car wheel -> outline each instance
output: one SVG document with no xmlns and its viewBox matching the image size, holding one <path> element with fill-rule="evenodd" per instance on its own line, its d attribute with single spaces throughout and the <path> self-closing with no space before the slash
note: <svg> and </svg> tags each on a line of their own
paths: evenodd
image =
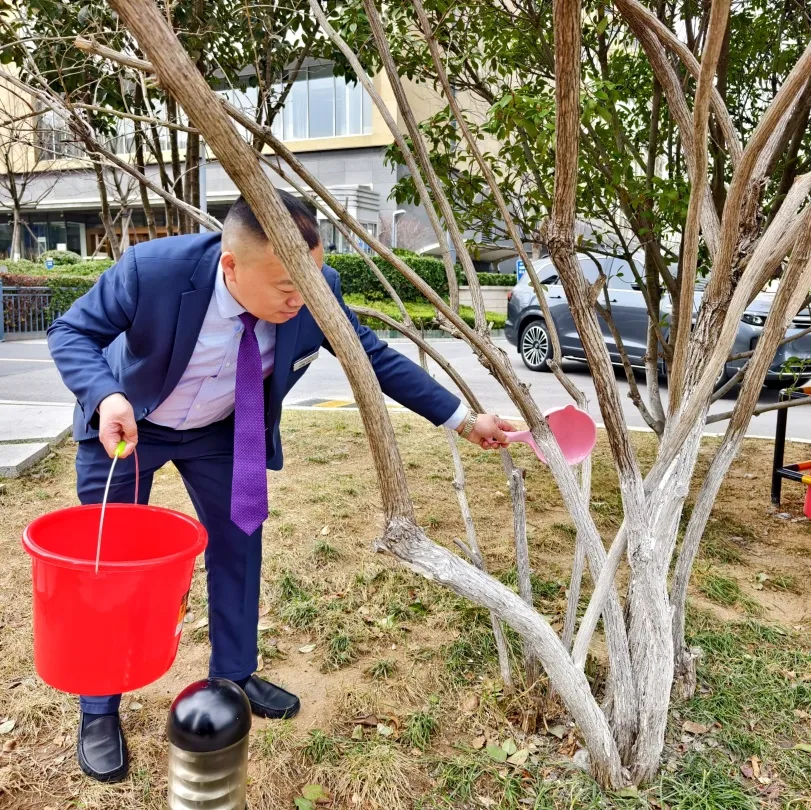
<svg viewBox="0 0 811 810">
<path fill-rule="evenodd" d="M 548 362 L 552 351 L 550 335 L 543 321 L 534 320 L 523 329 L 519 343 L 519 352 L 524 363 L 531 371 L 550 371 Z"/>
</svg>

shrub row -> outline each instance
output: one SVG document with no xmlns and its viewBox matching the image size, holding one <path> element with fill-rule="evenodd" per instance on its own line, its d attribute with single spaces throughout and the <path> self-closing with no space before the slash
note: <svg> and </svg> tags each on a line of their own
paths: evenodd
<svg viewBox="0 0 811 810">
<path fill-rule="evenodd" d="M 380 282 L 361 257 L 351 254 L 331 254 L 326 256 L 325 262 L 340 273 L 343 294 L 361 294 L 371 299 L 386 299 L 388 295 Z M 448 296 L 448 288 L 445 269 L 441 261 L 427 257 L 410 256 L 404 257 L 411 268 L 440 295 Z M 404 301 L 424 300 L 414 287 L 391 265 L 378 257 L 372 257 L 375 263 L 389 282 Z"/>
<path fill-rule="evenodd" d="M 382 285 L 371 270 L 359 256 L 352 254 L 330 254 L 325 257 L 325 262 L 340 273 L 343 294 L 361 294 L 371 299 L 380 299 L 388 297 Z M 436 259 L 412 254 L 403 256 L 411 268 L 438 293 L 444 297 L 448 295 L 447 279 L 443 263 Z M 374 262 L 404 301 L 415 301 L 424 300 L 411 284 L 391 265 L 378 257 L 373 257 Z M 477 275 L 482 286 L 496 286 L 513 287 L 517 282 L 516 276 L 511 274 L 481 273 Z M 461 268 L 457 265 L 457 277 L 461 285 L 465 283 Z"/>
<path fill-rule="evenodd" d="M 488 273 L 479 273 L 478 276 L 479 283 L 484 286 L 514 287 L 517 283 L 517 276 L 514 274 Z"/>
<path fill-rule="evenodd" d="M 58 311 L 65 311 L 73 301 L 92 287 L 99 275 L 111 265 L 110 260 L 87 260 L 46 270 L 40 262 L 20 260 L 0 262 L 0 281 L 6 286 L 39 286 L 52 288 L 53 294 L 53 308 Z M 347 254 L 329 254 L 324 261 L 339 272 L 344 295 L 361 295 L 371 301 L 384 301 L 389 297 L 378 279 L 359 256 Z M 444 266 L 439 260 L 413 255 L 404 256 L 416 273 L 441 295 L 447 298 L 448 290 Z M 395 268 L 377 256 L 374 261 L 404 301 L 424 302 L 423 298 Z M 481 284 L 511 287 L 516 283 L 514 275 L 483 273 L 478 276 Z M 457 268 L 460 284 L 463 280 L 461 270 Z M 54 252 L 64 256 L 66 252 Z"/>
<path fill-rule="evenodd" d="M 0 260 L 0 271 L 19 276 L 26 275 L 51 278 L 67 275 L 72 277 L 79 276 L 96 279 L 100 274 L 110 267 L 112 263 L 110 259 L 87 260 L 72 264 L 57 265 L 52 269 L 47 269 L 44 265 L 44 261 L 33 261 L 24 259 L 15 261 Z"/>
<path fill-rule="evenodd" d="M 42 262 L 48 259 L 52 259 L 57 266 L 64 265 L 71 265 L 80 264 L 83 260 L 79 254 L 68 250 L 51 250 L 42 254 L 38 259 Z"/>
<path fill-rule="evenodd" d="M 0 272 L 0 283 L 5 287 L 48 287 L 51 291 L 51 308 L 53 312 L 66 312 L 73 302 L 91 289 L 95 284 L 98 274 L 92 277 L 86 276 L 55 275 L 50 273 L 46 275 L 17 274 L 8 272 Z"/>
<path fill-rule="evenodd" d="M 420 302 L 404 302 L 409 315 L 414 323 L 417 329 L 429 330 L 438 328 L 433 307 L 425 301 Z M 357 294 L 352 294 L 346 297 L 346 303 L 350 306 L 361 306 L 376 310 L 396 320 L 401 322 L 401 315 L 395 304 L 389 300 L 371 300 L 367 297 Z M 389 325 L 375 318 L 365 316 L 358 316 L 361 323 L 373 329 L 390 330 Z M 487 312 L 487 319 L 495 330 L 504 329 L 506 316 L 498 313 Z M 460 315 L 470 327 L 475 325 L 474 313 L 471 307 L 461 306 L 459 311 Z"/>
</svg>

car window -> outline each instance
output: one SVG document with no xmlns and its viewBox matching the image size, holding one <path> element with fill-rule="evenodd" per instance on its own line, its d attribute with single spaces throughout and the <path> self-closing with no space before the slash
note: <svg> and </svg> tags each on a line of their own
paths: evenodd
<svg viewBox="0 0 811 810">
<path fill-rule="evenodd" d="M 559 278 L 553 263 L 550 259 L 534 262 L 534 267 L 537 274 L 542 285 L 553 285 L 559 283 Z M 529 285 L 531 281 L 528 273 L 524 273 L 521 284 Z"/>
<path fill-rule="evenodd" d="M 625 259 L 618 258 L 614 258 L 608 276 L 608 288 L 611 289 L 629 291 L 636 288 L 637 282 L 633 270 L 629 264 Z M 644 270 L 637 265 L 637 274 L 644 279 Z"/>
<path fill-rule="evenodd" d="M 600 276 L 600 272 L 598 265 L 605 273 L 610 263 L 610 258 L 604 257 L 597 255 L 593 256 L 594 257 L 581 255 L 578 258 L 581 268 L 588 282 L 594 284 Z"/>
</svg>

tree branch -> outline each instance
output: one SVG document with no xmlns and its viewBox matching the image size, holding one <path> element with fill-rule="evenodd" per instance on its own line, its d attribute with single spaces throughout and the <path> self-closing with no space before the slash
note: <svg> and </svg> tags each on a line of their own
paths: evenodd
<svg viewBox="0 0 811 810">
<path fill-rule="evenodd" d="M 707 42 L 703 56 L 693 109 L 694 174 L 683 240 L 679 302 L 679 322 L 681 326 L 675 337 L 674 356 L 670 386 L 670 413 L 678 411 L 682 393 L 684 373 L 694 305 L 694 295 L 699 243 L 700 214 L 708 184 L 708 154 L 707 141 L 710 99 L 717 67 L 726 33 L 730 0 L 712 0 Z"/>
</svg>

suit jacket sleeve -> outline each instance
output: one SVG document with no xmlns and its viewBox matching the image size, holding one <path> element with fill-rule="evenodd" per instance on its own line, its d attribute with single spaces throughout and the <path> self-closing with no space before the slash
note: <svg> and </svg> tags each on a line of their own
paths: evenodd
<svg viewBox="0 0 811 810">
<path fill-rule="evenodd" d="M 385 394 L 410 410 L 424 417 L 436 426 L 440 426 L 450 418 L 459 406 L 460 400 L 432 378 L 424 369 L 377 337 L 371 329 L 360 324 L 356 316 L 343 300 L 339 279 L 336 274 L 333 291 L 355 330 L 369 359 L 382 390 Z M 323 346 L 335 354 L 326 340 Z"/>
<path fill-rule="evenodd" d="M 102 400 L 113 393 L 124 393 L 123 388 L 113 374 L 102 350 L 132 325 L 138 298 L 138 281 L 133 250 L 129 249 L 118 263 L 103 273 L 93 288 L 75 302 L 66 313 L 52 324 L 47 333 L 50 353 L 65 384 L 76 397 L 83 412 L 86 426 L 96 427 L 98 420 L 97 409 Z"/>
</svg>

